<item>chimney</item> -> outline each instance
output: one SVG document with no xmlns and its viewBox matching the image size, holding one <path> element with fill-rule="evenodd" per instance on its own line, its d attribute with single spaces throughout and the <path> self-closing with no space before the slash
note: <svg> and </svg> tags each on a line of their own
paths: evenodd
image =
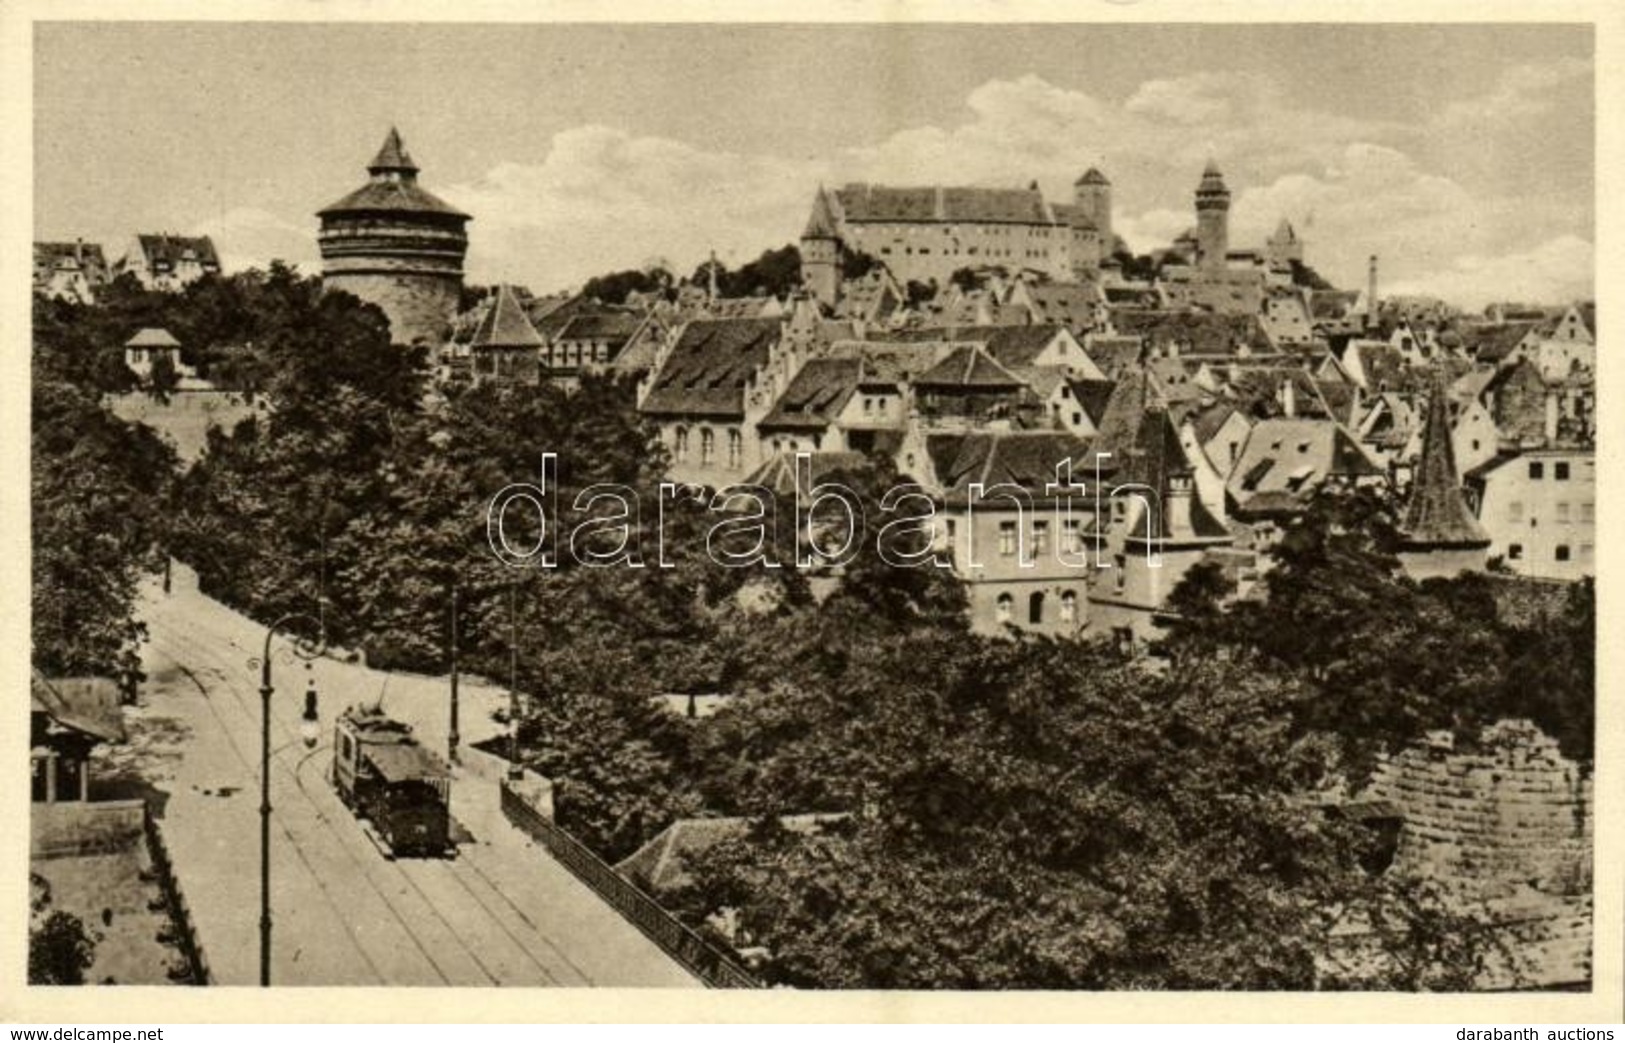
<svg viewBox="0 0 1625 1043">
<path fill-rule="evenodd" d="M 1289 418 L 1293 418 L 1297 416 L 1295 380 L 1288 378 L 1283 384 L 1281 397 L 1284 415 Z"/>
<path fill-rule="evenodd" d="M 1559 392 L 1550 389 L 1546 392 L 1545 401 L 1544 434 L 1546 443 L 1550 445 L 1556 443 L 1558 436 L 1560 409 Z"/>
<path fill-rule="evenodd" d="M 1367 327 L 1376 326 L 1378 317 L 1378 258 L 1376 254 L 1369 257 L 1368 276 Z"/>
<path fill-rule="evenodd" d="M 713 249 L 710 253 L 710 262 L 708 266 L 708 302 L 714 302 L 717 298 L 717 259 L 715 251 Z"/>
</svg>

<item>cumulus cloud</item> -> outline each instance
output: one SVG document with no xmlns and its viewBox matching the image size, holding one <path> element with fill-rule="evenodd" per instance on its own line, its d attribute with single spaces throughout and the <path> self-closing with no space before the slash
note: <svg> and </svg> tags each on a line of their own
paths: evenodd
<svg viewBox="0 0 1625 1043">
<path fill-rule="evenodd" d="M 1094 164 L 1114 179 L 1116 229 L 1135 249 L 1153 249 L 1194 223 L 1190 200 L 1204 162 L 1217 157 L 1235 194 L 1231 243 L 1258 246 L 1283 216 L 1293 221 L 1308 244 L 1309 260 L 1336 281 L 1359 286 L 1368 254 L 1380 254 L 1386 279 L 1465 286 L 1496 281 L 1495 257 L 1533 256 L 1539 244 L 1580 242 L 1590 216 L 1584 205 L 1544 198 L 1501 198 L 1474 189 L 1416 158 L 1430 126 L 1441 120 L 1466 121 L 1498 106 L 1515 113 L 1534 112 L 1559 88 L 1589 73 L 1589 63 L 1581 61 L 1509 68 L 1489 93 L 1406 125 L 1306 109 L 1266 77 L 1202 72 L 1146 81 L 1118 102 L 1057 86 L 1035 75 L 988 81 L 968 93 L 960 122 L 905 128 L 878 142 L 808 159 L 715 150 L 595 124 L 560 132 L 541 164 L 499 164 L 478 181 L 444 188 L 445 197 L 474 215 L 469 273 L 478 281 L 513 280 L 547 291 L 659 255 L 689 268 L 714 248 L 730 265 L 797 238 L 817 185 L 864 179 L 901 184 L 1041 185 L 1049 199 L 1069 199 L 1073 178 Z"/>
<path fill-rule="evenodd" d="M 229 273 L 252 267 L 265 267 L 271 260 L 282 260 L 309 273 L 319 272 L 319 256 L 313 223 L 308 226 L 297 225 L 262 209 L 240 206 L 199 224 L 188 234 L 210 236 L 219 252 L 224 270 Z"/>
<path fill-rule="evenodd" d="M 1569 85 L 1589 84 L 1592 68 L 1591 62 L 1575 57 L 1548 62 L 1519 64 L 1503 70 L 1494 89 L 1481 97 L 1454 102 L 1441 108 L 1433 122 L 1438 128 L 1453 130 L 1499 124 L 1544 114 L 1552 108 L 1558 89 Z"/>
<path fill-rule="evenodd" d="M 711 248 L 735 265 L 796 235 L 804 221 L 813 188 L 806 166 L 769 157 L 706 151 L 672 139 L 634 136 L 607 126 L 586 126 L 555 134 L 546 160 L 537 165 L 502 163 L 477 182 L 446 187 L 441 195 L 474 216 L 468 268 L 478 280 L 527 282 L 541 292 L 609 270 L 641 266 L 650 256 L 674 257 L 679 265 L 698 263 Z"/>
<path fill-rule="evenodd" d="M 1474 253 L 1456 258 L 1449 266 L 1394 283 L 1386 292 L 1436 296 L 1473 310 L 1495 301 L 1560 302 L 1591 298 L 1594 293 L 1594 244 L 1572 234 L 1548 240 L 1527 251 L 1489 256 Z"/>
</svg>

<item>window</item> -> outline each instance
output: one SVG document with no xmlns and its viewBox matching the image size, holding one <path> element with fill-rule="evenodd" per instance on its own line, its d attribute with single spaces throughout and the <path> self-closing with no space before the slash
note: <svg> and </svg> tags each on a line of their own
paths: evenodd
<svg viewBox="0 0 1625 1043">
<path fill-rule="evenodd" d="M 1560 524 L 1567 524 L 1570 520 L 1570 504 L 1565 502 L 1556 504 L 1556 521 Z"/>
<path fill-rule="evenodd" d="M 1579 547 L 1580 560 L 1588 562 L 1592 560 L 1594 553 L 1594 545 L 1589 543 L 1582 543 Z"/>
<path fill-rule="evenodd" d="M 1115 587 L 1118 592 L 1122 592 L 1125 588 L 1126 584 L 1126 555 L 1119 554 L 1114 556 L 1115 578 Z"/>
<path fill-rule="evenodd" d="M 1558 544 L 1555 549 L 1555 560 L 1559 562 L 1566 562 L 1570 560 L 1571 556 L 1569 546 L 1565 544 Z"/>
<path fill-rule="evenodd" d="M 1515 561 L 1521 560 L 1523 555 L 1523 546 L 1515 543 L 1508 546 L 1507 556 L 1508 560 Z"/>
<path fill-rule="evenodd" d="M 1594 522 L 1594 503 L 1582 503 L 1580 506 L 1580 522 L 1589 524 Z"/>
<path fill-rule="evenodd" d="M 1515 523 L 1523 520 L 1523 505 L 1521 501 L 1511 501 L 1508 505 L 1508 520 Z"/>
<path fill-rule="evenodd" d="M 1068 518 L 1065 523 L 1065 549 L 1074 553 L 1082 553 L 1084 549 L 1084 539 L 1081 521 L 1075 518 Z"/>
<path fill-rule="evenodd" d="M 1554 480 L 1561 481 L 1565 481 L 1569 480 L 1570 474 L 1570 464 L 1566 461 L 1554 462 Z"/>
<path fill-rule="evenodd" d="M 1538 461 L 1531 461 L 1528 466 L 1528 475 L 1531 480 L 1541 480 L 1544 476 L 1544 467 L 1542 462 Z"/>
<path fill-rule="evenodd" d="M 688 430 L 683 427 L 678 427 L 675 432 L 674 454 L 678 462 L 686 462 L 688 457 L 689 443 Z"/>
<path fill-rule="evenodd" d="M 1007 623 L 1011 621 L 1013 610 L 1013 597 L 1006 593 L 999 596 L 996 603 L 996 620 L 1001 623 Z"/>
<path fill-rule="evenodd" d="M 742 436 L 740 431 L 736 429 L 730 429 L 728 433 L 728 467 L 735 470 L 740 466 L 742 451 Z"/>
<path fill-rule="evenodd" d="M 1068 591 L 1061 594 L 1061 601 L 1060 618 L 1063 623 L 1075 623 L 1077 615 L 1077 599 L 1075 593 Z"/>
<path fill-rule="evenodd" d="M 1033 525 L 1033 544 L 1032 553 L 1035 558 L 1048 552 L 1049 542 L 1049 522 L 1042 520 L 1036 520 Z"/>
<path fill-rule="evenodd" d="M 701 465 L 708 465 L 714 461 L 715 449 L 715 442 L 714 431 L 708 427 L 701 430 Z"/>
<path fill-rule="evenodd" d="M 1016 543 L 1017 531 L 1015 522 L 1006 521 L 999 524 L 999 553 L 1003 556 L 1013 556 L 1016 551 Z"/>
<path fill-rule="evenodd" d="M 1034 592 L 1029 599 L 1029 623 L 1035 625 L 1042 624 L 1044 620 L 1044 607 L 1045 597 L 1042 592 Z"/>
</svg>

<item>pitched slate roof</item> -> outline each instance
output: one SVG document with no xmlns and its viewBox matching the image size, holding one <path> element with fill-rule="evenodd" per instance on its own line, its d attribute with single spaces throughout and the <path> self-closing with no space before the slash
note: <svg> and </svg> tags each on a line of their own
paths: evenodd
<svg viewBox="0 0 1625 1043">
<path fill-rule="evenodd" d="M 945 499 L 959 503 L 969 498 L 971 485 L 979 483 L 991 490 L 994 485 L 1013 484 L 1026 491 L 1037 503 L 1050 498 L 1045 487 L 1055 481 L 1057 464 L 1070 458 L 1076 477 L 1095 474 L 1095 461 L 1090 441 L 1068 432 L 1049 430 L 1004 432 L 976 432 L 957 434 L 930 434 L 925 442 Z M 1114 461 L 1107 460 L 1101 464 L 1102 473 L 1111 473 L 1117 468 Z"/>
<path fill-rule="evenodd" d="M 1538 325 L 1534 322 L 1511 322 L 1496 326 L 1482 326 L 1469 330 L 1465 336 L 1467 352 L 1481 362 L 1498 363 L 1504 360 L 1519 343 Z"/>
<path fill-rule="evenodd" d="M 1075 229 L 1088 230 L 1098 230 L 1089 208 L 1077 204 L 1061 203 L 1052 204 L 1051 209 L 1056 219 L 1061 223 Z"/>
<path fill-rule="evenodd" d="M 759 428 L 822 430 L 835 420 L 857 389 L 863 361 L 857 357 L 839 358 L 813 358 L 804 363 L 766 417 L 759 422 Z"/>
<path fill-rule="evenodd" d="M 658 893 L 692 883 L 685 861 L 687 856 L 702 852 L 723 841 L 748 836 L 754 820 L 744 817 L 679 819 L 614 867 L 616 871 L 641 886 Z M 792 834 L 809 835 L 818 833 L 824 826 L 849 818 L 845 813 L 780 816 L 779 824 Z"/>
<path fill-rule="evenodd" d="M 1181 354 L 1213 356 L 1233 356 L 1240 344 L 1255 353 L 1271 353 L 1274 348 L 1258 316 L 1222 314 L 1188 311 L 1155 311 L 1113 308 L 1110 321 L 1117 334 L 1139 336 L 1152 348 L 1178 347 Z"/>
<path fill-rule="evenodd" d="M 1116 385 L 1116 381 L 1106 380 L 1072 379 L 1068 383 L 1075 399 L 1093 424 L 1098 426 L 1104 414 L 1107 404 Z"/>
<path fill-rule="evenodd" d="M 544 342 L 526 315 L 511 287 L 505 284 L 498 287 L 494 300 L 470 339 L 471 347 L 494 349 L 532 349 L 541 347 Z"/>
<path fill-rule="evenodd" d="M 94 279 L 106 278 L 108 266 L 101 244 L 78 241 L 72 242 L 44 242 L 36 241 L 33 245 L 36 277 L 48 277 L 49 271 L 56 268 L 73 266 L 81 268 L 86 274 Z"/>
<path fill-rule="evenodd" d="M 1204 444 L 1211 440 L 1237 411 L 1233 404 L 1217 401 L 1193 411 L 1187 417 L 1199 442 Z"/>
<path fill-rule="evenodd" d="M 888 334 L 886 340 L 868 341 L 851 339 L 837 340 L 814 350 L 817 357 L 859 359 L 862 364 L 860 382 L 865 386 L 885 384 L 901 385 L 910 383 L 936 366 L 961 346 L 959 342 L 939 341 L 898 342 Z"/>
<path fill-rule="evenodd" d="M 1416 467 L 1400 531 L 1406 546 L 1414 549 L 1488 546 L 1491 540 L 1462 497 L 1460 478 L 1456 467 L 1445 394 L 1442 385 L 1436 385 L 1429 397 L 1421 455 Z"/>
<path fill-rule="evenodd" d="M 1342 426 L 1329 419 L 1278 417 L 1259 421 L 1252 429 L 1227 483 L 1227 491 L 1239 511 L 1255 514 L 1291 513 L 1303 508 L 1323 481 L 1330 477 L 1356 478 L 1378 476 L 1385 474 Z"/>
<path fill-rule="evenodd" d="M 1140 415 L 1133 440 L 1120 451 L 1119 466 L 1113 481 L 1113 487 L 1142 486 L 1155 492 L 1157 535 L 1161 540 L 1188 541 L 1228 541 L 1232 538 L 1229 529 L 1211 513 L 1193 491 L 1188 497 L 1189 523 L 1186 529 L 1170 511 L 1159 507 L 1168 503 L 1171 478 L 1182 477 L 1192 480 L 1193 470 L 1186 457 L 1173 421 L 1166 408 L 1145 409 Z M 1128 542 L 1145 542 L 1147 527 L 1131 517 L 1123 534 Z"/>
<path fill-rule="evenodd" d="M 836 191 L 833 195 L 847 222 L 922 222 L 1055 224 L 1039 190 L 962 187 L 893 187 L 854 182 Z"/>
<path fill-rule="evenodd" d="M 1076 332 L 1092 327 L 1100 298 L 1097 290 L 1092 286 L 1076 283 L 1045 282 L 1028 284 L 1026 291 L 1032 299 L 1035 321 L 1065 327 Z"/>
<path fill-rule="evenodd" d="M 885 333 L 884 339 L 908 342 L 943 341 L 980 343 L 997 362 L 1004 366 L 1029 366 L 1064 330 L 1063 326 L 1052 324 L 1022 324 L 1018 325 L 922 327 Z"/>
<path fill-rule="evenodd" d="M 619 311 L 601 312 L 583 311 L 570 318 L 554 337 L 554 341 L 580 340 L 607 341 L 617 345 L 623 344 L 643 325 L 644 317 L 635 313 Z"/>
<path fill-rule="evenodd" d="M 189 256 L 199 264 L 218 266 L 220 262 L 212 239 L 208 236 L 194 237 L 173 236 L 160 233 L 156 234 L 139 234 L 137 238 L 141 251 L 151 265 L 161 264 L 172 265 Z"/>
<path fill-rule="evenodd" d="M 657 415 L 744 418 L 744 390 L 768 360 L 770 350 L 780 337 L 781 324 L 778 319 L 691 320 L 682 329 L 640 410 Z"/>
<path fill-rule="evenodd" d="M 119 689 L 115 680 L 99 677 L 49 678 L 34 670 L 31 680 L 31 710 L 45 714 L 59 725 L 110 742 L 123 742 L 126 736 L 123 721 Z"/>
<path fill-rule="evenodd" d="M 806 499 L 811 497 L 812 488 L 831 474 L 861 470 L 871 465 L 869 460 L 863 453 L 823 451 L 806 454 L 782 452 L 773 455 L 747 477 L 742 484 L 767 488 L 779 495 L 787 497 L 799 495 Z M 807 471 L 797 473 L 797 455 L 807 456 L 809 462 Z M 811 486 L 804 484 L 803 478 L 810 480 Z"/>
<path fill-rule="evenodd" d="M 1092 334 L 1084 346 L 1086 352 L 1107 377 L 1115 380 L 1128 368 L 1138 364 L 1144 352 L 1144 346 L 1138 336 L 1116 336 Z"/>
<path fill-rule="evenodd" d="M 1118 460 L 1131 449 L 1139 435 L 1142 416 L 1149 410 L 1167 407 L 1168 403 L 1148 369 L 1137 364 L 1124 369 L 1119 376 L 1096 422 L 1097 432 L 1094 445 L 1098 451 L 1111 453 Z"/>
<path fill-rule="evenodd" d="M 158 328 L 142 328 L 125 343 L 125 347 L 150 348 L 177 348 L 181 346 L 179 341 L 166 329 Z"/>
<path fill-rule="evenodd" d="M 922 386 L 968 388 L 1017 388 L 1025 385 L 1022 379 L 994 360 L 980 344 L 960 344 L 939 363 L 915 379 L 916 384 Z"/>
</svg>

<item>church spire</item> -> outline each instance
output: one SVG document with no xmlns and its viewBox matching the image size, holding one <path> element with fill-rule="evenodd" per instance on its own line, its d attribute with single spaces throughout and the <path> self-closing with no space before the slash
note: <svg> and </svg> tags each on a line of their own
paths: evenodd
<svg viewBox="0 0 1625 1043">
<path fill-rule="evenodd" d="M 1422 447 L 1400 531 L 1407 549 L 1486 548 L 1491 541 L 1463 498 L 1453 448 L 1443 383 L 1437 379 L 1429 395 Z"/>
</svg>

